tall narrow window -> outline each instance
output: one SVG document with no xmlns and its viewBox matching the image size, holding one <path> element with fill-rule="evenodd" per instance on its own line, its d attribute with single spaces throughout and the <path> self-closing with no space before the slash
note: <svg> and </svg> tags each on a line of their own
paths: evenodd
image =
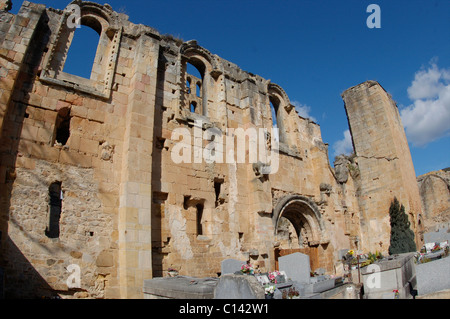
<svg viewBox="0 0 450 319">
<path fill-rule="evenodd" d="M 186 81 L 186 89 L 188 94 L 192 93 L 191 92 L 191 79 L 189 76 Z"/>
<path fill-rule="evenodd" d="M 90 79 L 100 37 L 101 27 L 99 24 L 100 30 L 94 30 L 99 27 L 93 28 L 82 24 L 80 28 L 76 29 L 68 53 L 63 71 L 67 73 L 85 78 Z"/>
<path fill-rule="evenodd" d="M 272 119 L 272 121 L 273 127 L 277 127 L 277 109 L 273 103 L 271 99 L 270 104 Z"/>
<path fill-rule="evenodd" d="M 61 182 L 55 182 L 50 185 L 49 190 L 49 218 L 48 225 L 45 231 L 45 235 L 50 238 L 59 238 L 60 232 L 60 220 L 62 204 L 62 195 Z"/>
<path fill-rule="evenodd" d="M 223 179 L 215 178 L 214 182 L 215 196 L 215 207 L 217 207 L 225 201 L 223 200 L 225 199 L 221 198 L 222 185 L 224 181 Z"/>
<path fill-rule="evenodd" d="M 203 206 L 202 204 L 198 204 L 196 205 L 197 213 L 197 235 L 203 235 L 203 226 L 202 222 L 203 216 Z"/>
<path fill-rule="evenodd" d="M 221 187 L 222 183 L 217 181 L 215 183 L 214 181 L 215 194 L 216 198 L 216 202 L 218 202 L 221 190 Z"/>
<path fill-rule="evenodd" d="M 196 96 L 200 98 L 201 96 L 201 83 L 199 82 L 197 82 L 196 87 Z"/>
<path fill-rule="evenodd" d="M 71 121 L 70 113 L 70 109 L 68 108 L 63 108 L 58 111 L 58 113 L 55 125 L 55 131 L 54 144 L 59 145 L 66 145 L 67 142 L 70 136 L 70 119 Z"/>
<path fill-rule="evenodd" d="M 276 129 L 279 129 L 280 127 L 278 121 L 278 110 L 279 104 L 274 101 L 271 98 L 270 100 L 270 105 L 272 120 L 272 127 Z M 279 130 L 273 130 L 274 138 L 276 141 L 280 141 L 280 134 Z"/>
<path fill-rule="evenodd" d="M 190 112 L 194 113 L 196 112 L 197 104 L 195 101 L 192 101 L 190 104 Z"/>
</svg>

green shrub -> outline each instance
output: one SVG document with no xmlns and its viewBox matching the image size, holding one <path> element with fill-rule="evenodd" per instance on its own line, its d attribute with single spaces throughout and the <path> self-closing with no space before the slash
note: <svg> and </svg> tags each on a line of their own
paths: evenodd
<svg viewBox="0 0 450 319">
<path fill-rule="evenodd" d="M 391 234 L 389 252 L 390 255 L 403 253 L 412 252 L 416 251 L 416 247 L 414 239 L 414 234 L 410 227 L 410 223 L 407 216 L 405 212 L 405 207 L 399 203 L 400 202 L 395 197 L 390 206 L 389 213 L 390 216 Z"/>
</svg>

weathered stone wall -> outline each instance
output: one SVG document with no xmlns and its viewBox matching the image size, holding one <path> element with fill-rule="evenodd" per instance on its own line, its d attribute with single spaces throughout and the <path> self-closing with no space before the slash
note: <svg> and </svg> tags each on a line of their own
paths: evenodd
<svg viewBox="0 0 450 319">
<path fill-rule="evenodd" d="M 449 168 L 432 172 L 419 176 L 417 179 L 424 210 L 420 219 L 422 229 L 420 230 L 423 232 L 433 232 L 440 228 L 444 227 L 446 228 L 450 221 L 450 171 Z"/>
<path fill-rule="evenodd" d="M 169 268 L 175 268 L 180 274 L 199 277 L 216 276 L 220 271 L 220 262 L 227 258 L 247 260 L 264 271 L 275 270 L 275 249 L 296 247 L 313 251 L 318 263 L 330 273 L 334 272 L 340 249 L 362 249 L 361 242 L 376 243 L 381 235 L 372 231 L 368 224 L 387 218 L 367 210 L 374 203 L 367 198 L 379 192 L 371 186 L 403 189 L 413 172 L 412 164 L 396 170 L 379 162 L 397 163 L 394 154 L 392 159 L 377 159 L 372 163 L 364 160 L 371 154 L 362 154 L 355 160 L 343 159 L 332 169 L 328 160 L 328 145 L 323 143 L 319 125 L 299 116 L 282 88 L 268 80 L 242 70 L 236 65 L 213 54 L 193 41 L 183 42 L 170 36 L 163 36 L 150 27 L 130 23 L 126 15 L 116 13 L 110 6 L 86 2 L 74 3 L 81 6 L 81 23 L 99 32 L 99 42 L 91 76 L 87 79 L 63 72 L 68 49 L 76 31 L 66 24 L 71 13 L 25 2 L 17 15 L 0 12 L 1 61 L 0 98 L 1 150 L 0 174 L 1 202 L 1 267 L 5 268 L 6 297 L 26 296 L 37 297 L 54 294 L 66 297 L 115 298 L 141 298 L 144 279 L 167 275 Z M 243 139 L 244 129 L 272 129 L 271 105 L 275 109 L 279 131 L 279 169 L 271 174 L 266 174 L 264 160 L 254 163 L 249 159 L 255 152 L 247 142 L 243 153 L 247 157 L 241 164 L 236 157 L 240 150 L 235 143 L 228 149 L 215 149 L 215 157 L 235 151 L 234 161 L 214 160 L 212 153 L 202 156 L 213 140 L 221 138 L 225 141 Z M 46 231 L 52 225 L 52 196 L 50 190 L 55 181 L 61 186 L 59 236 L 49 237 Z M 69 265 L 80 266 L 80 288 L 68 287 Z M 370 172 L 371 166 L 390 175 L 372 184 L 363 172 Z M 396 195 L 405 202 L 409 211 L 416 212 L 415 202 L 406 191 Z M 173 152 L 179 155 L 180 145 L 190 156 L 190 162 L 174 161 Z M 397 135 L 401 127 L 388 115 L 384 118 Z M 187 73 L 188 62 L 198 69 L 201 78 Z M 377 209 L 389 207 L 383 190 L 384 200 L 378 199 Z M 263 142 L 276 150 L 270 135 L 264 135 Z M 181 129 L 191 137 L 186 140 L 178 135 Z M 369 137 L 354 135 L 355 142 Z M 28 283 L 28 289 L 21 288 L 23 283 Z"/>
<path fill-rule="evenodd" d="M 368 81 L 344 91 L 342 96 L 344 100 L 356 155 L 355 161 L 357 162 L 360 173 L 361 193 L 358 198 L 361 206 L 361 222 L 363 233 L 363 247 L 368 250 L 385 252 L 389 249 L 390 237 L 389 205 L 395 196 L 404 206 L 411 222 L 412 230 L 417 233 L 418 214 L 422 212 L 422 206 L 414 169 L 408 145 L 397 107 L 386 91 L 376 81 Z"/>
<path fill-rule="evenodd" d="M 14 182 L 11 197 L 9 221 L 9 236 L 7 261 L 14 266 L 8 274 L 9 278 L 25 278 L 29 270 L 28 261 L 53 289 L 63 291 L 67 290 L 66 281 L 71 273 L 66 270 L 73 263 L 80 267 L 80 274 L 83 279 L 83 285 L 76 295 L 100 298 L 105 296 L 104 286 L 111 276 L 117 276 L 116 271 L 112 269 L 117 249 L 117 232 L 114 228 L 114 213 L 102 204 L 98 183 L 94 178 L 94 170 L 71 166 L 67 166 L 42 160 L 19 157 L 16 163 L 16 171 L 17 177 Z M 48 192 L 48 186 L 55 181 L 61 181 L 63 194 L 63 208 L 60 221 L 60 235 L 58 239 L 49 238 L 44 234 L 49 223 Z M 32 280 L 30 285 L 24 284 L 15 286 L 15 291 L 10 293 L 15 296 L 42 297 L 37 294 L 39 290 Z M 19 254 L 25 256 L 28 262 L 20 258 Z"/>
</svg>

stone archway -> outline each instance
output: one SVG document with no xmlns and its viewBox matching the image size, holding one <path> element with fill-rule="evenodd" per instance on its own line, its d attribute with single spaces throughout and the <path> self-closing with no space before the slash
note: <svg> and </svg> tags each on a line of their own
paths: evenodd
<svg viewBox="0 0 450 319">
<path fill-rule="evenodd" d="M 279 222 L 281 217 L 288 219 L 294 227 L 298 235 L 304 230 L 307 240 L 309 246 L 316 246 L 320 244 L 329 242 L 325 238 L 324 233 L 325 229 L 320 212 L 316 204 L 308 198 L 300 195 L 291 195 L 283 198 L 279 201 L 274 209 L 272 220 L 274 224 L 275 234 L 276 237 Z"/>
<path fill-rule="evenodd" d="M 299 241 L 298 247 L 294 248 L 284 249 L 280 247 L 275 248 L 275 264 L 277 265 L 278 258 L 285 255 L 296 252 L 300 252 L 310 256 L 311 269 L 313 270 L 320 267 L 319 261 L 318 250 L 319 245 L 328 243 L 329 241 L 325 235 L 325 229 L 319 209 L 313 201 L 306 197 L 299 195 L 289 195 L 280 200 L 275 207 L 272 219 L 274 226 L 275 234 L 275 238 L 278 238 L 279 225 L 286 219 L 290 222 L 294 229 Z"/>
</svg>

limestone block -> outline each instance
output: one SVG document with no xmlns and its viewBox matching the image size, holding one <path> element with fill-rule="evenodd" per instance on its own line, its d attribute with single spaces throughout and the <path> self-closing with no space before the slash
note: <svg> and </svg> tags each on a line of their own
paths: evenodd
<svg viewBox="0 0 450 319">
<path fill-rule="evenodd" d="M 21 138 L 33 141 L 36 141 L 37 139 L 38 130 L 39 128 L 35 126 L 27 124 L 25 124 L 26 122 L 30 122 L 31 121 L 26 121 L 24 124 L 21 135 Z"/>
<path fill-rule="evenodd" d="M 92 167 L 92 160 L 91 156 L 84 155 L 79 153 L 67 151 L 65 150 L 61 150 L 59 161 L 66 164 L 87 168 Z"/>
<path fill-rule="evenodd" d="M 99 151 L 99 143 L 96 141 L 80 137 L 79 151 L 85 153 L 87 153 L 93 155 L 97 155 Z"/>
</svg>

